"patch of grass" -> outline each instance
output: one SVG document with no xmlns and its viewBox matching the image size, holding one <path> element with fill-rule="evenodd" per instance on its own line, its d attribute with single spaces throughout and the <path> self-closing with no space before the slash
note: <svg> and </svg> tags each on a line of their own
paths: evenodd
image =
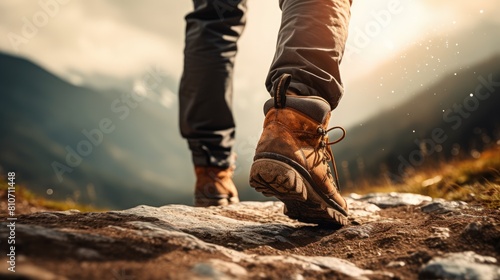
<svg viewBox="0 0 500 280">
<path fill-rule="evenodd" d="M 64 211 L 74 209 L 76 209 L 82 212 L 101 212 L 106 210 L 104 209 L 100 209 L 90 205 L 85 205 L 76 203 L 71 200 L 62 201 L 50 200 L 40 197 L 30 191 L 24 186 L 16 185 L 15 191 L 16 199 L 16 203 L 25 202 L 31 206 L 37 208 L 58 211 Z M 1 180 L 3 181 L 0 185 L 0 193 L 4 196 L 3 194 L 7 192 L 8 186 L 5 180 Z"/>
<path fill-rule="evenodd" d="M 496 147 L 482 153 L 480 157 L 476 159 L 466 159 L 459 161 L 440 163 L 436 167 L 418 170 L 410 176 L 406 178 L 405 182 L 398 184 L 392 184 L 389 180 L 383 179 L 375 180 L 375 185 L 371 179 L 371 184 L 363 183 L 358 191 L 359 193 L 380 192 L 391 192 L 395 191 L 416 193 L 430 196 L 436 198 L 443 198 L 449 200 L 459 200 L 469 202 L 477 202 L 489 207 L 496 209 L 500 208 L 500 147 Z"/>
</svg>

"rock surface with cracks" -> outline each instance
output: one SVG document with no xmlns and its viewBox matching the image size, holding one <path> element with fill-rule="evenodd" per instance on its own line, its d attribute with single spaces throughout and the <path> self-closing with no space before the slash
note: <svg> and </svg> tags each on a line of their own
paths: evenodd
<svg viewBox="0 0 500 280">
<path fill-rule="evenodd" d="M 282 214 L 283 206 L 282 202 L 245 202 L 225 207 L 196 208 L 182 205 L 170 205 L 161 207 L 139 206 L 128 210 L 92 213 L 81 213 L 77 211 L 53 212 L 40 212 L 18 216 L 16 227 L 16 271 L 14 275 L 5 268 L 0 273 L 0 277 L 20 277 L 25 279 L 263 279 L 413 279 L 451 275 L 449 279 L 470 279 L 463 278 L 486 269 L 489 276 L 500 278 L 497 260 L 500 256 L 500 216 L 497 210 L 486 209 L 461 203 L 452 203 L 419 195 L 391 193 L 387 194 L 351 195 L 346 198 L 350 206 L 350 225 L 340 229 L 324 228 L 291 220 Z M 454 268 L 450 263 L 458 259 L 465 262 L 469 258 L 479 261 L 465 269 Z M 9 233 L 5 221 L 0 228 L 0 240 L 6 240 Z M 2 264 L 6 265 L 6 255 L 2 256 Z"/>
</svg>

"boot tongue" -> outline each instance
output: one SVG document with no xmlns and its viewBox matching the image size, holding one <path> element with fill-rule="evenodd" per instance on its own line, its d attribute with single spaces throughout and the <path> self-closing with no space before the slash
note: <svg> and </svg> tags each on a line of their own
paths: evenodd
<svg viewBox="0 0 500 280">
<path fill-rule="evenodd" d="M 324 122 L 328 114 L 331 110 L 330 105 L 323 98 L 314 96 L 301 97 L 291 96 L 287 96 L 286 103 L 284 109 L 288 108 L 292 108 L 310 117 L 316 121 L 320 123 Z M 274 98 L 270 98 L 264 105 L 264 114 L 266 115 L 274 106 Z M 281 110 L 280 108 L 276 110 Z"/>
</svg>

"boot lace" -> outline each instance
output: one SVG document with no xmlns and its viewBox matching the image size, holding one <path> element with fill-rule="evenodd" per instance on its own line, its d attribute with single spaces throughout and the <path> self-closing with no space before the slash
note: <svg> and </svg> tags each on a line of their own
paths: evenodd
<svg viewBox="0 0 500 280">
<path fill-rule="evenodd" d="M 340 126 L 336 126 L 325 130 L 321 127 L 318 127 L 318 132 L 321 136 L 320 148 L 323 150 L 325 163 L 326 161 L 330 161 L 332 165 L 335 176 L 332 176 L 330 167 L 327 168 L 328 176 L 335 178 L 336 188 L 340 193 L 340 188 L 338 178 L 338 173 L 336 165 L 334 156 L 330 146 L 338 143 L 344 139 L 346 135 L 346 130 Z M 328 132 L 335 130 L 336 129 L 342 130 L 342 135 L 334 141 L 328 142 Z"/>
</svg>

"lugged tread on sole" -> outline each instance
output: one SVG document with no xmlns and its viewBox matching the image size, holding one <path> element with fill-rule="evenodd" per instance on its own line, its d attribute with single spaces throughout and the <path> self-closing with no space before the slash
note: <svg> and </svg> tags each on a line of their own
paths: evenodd
<svg viewBox="0 0 500 280">
<path fill-rule="evenodd" d="M 338 225 L 346 225 L 348 221 L 347 217 L 330 207 L 321 200 L 304 178 L 290 166 L 285 163 L 271 159 L 258 159 L 252 165 L 250 177 L 250 185 L 257 191 L 262 193 L 266 196 L 273 196 L 284 202 L 285 206 L 285 214 L 291 218 L 304 222 L 332 226 L 332 222 Z"/>
<path fill-rule="evenodd" d="M 258 169 L 260 172 L 251 175 L 250 185 L 260 192 L 261 192 L 265 195 L 268 194 L 279 198 L 288 199 L 292 197 L 295 199 L 306 201 L 307 197 L 307 190 L 304 185 L 305 183 L 299 174 L 298 174 L 289 168 L 280 164 L 270 163 L 263 161 L 256 161 L 253 166 L 252 170 Z"/>
</svg>

